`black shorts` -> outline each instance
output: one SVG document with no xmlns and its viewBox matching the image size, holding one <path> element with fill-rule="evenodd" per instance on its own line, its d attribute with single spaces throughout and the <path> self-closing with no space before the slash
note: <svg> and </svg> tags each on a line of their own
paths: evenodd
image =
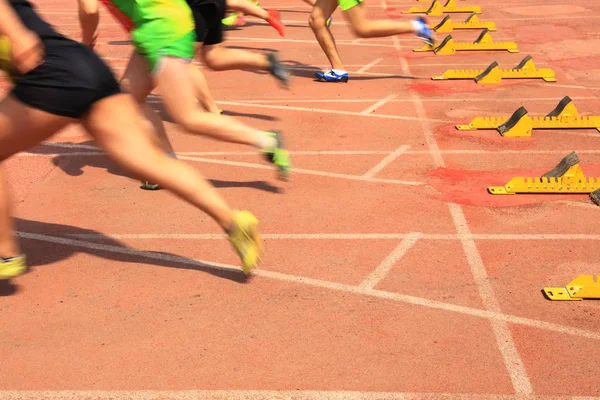
<svg viewBox="0 0 600 400">
<path fill-rule="evenodd" d="M 222 20 L 226 13 L 220 11 L 220 8 L 211 3 L 191 0 L 188 0 L 188 4 L 192 11 L 195 23 L 196 41 L 205 45 L 215 45 L 221 43 L 223 40 L 223 35 Z"/>
<path fill-rule="evenodd" d="M 79 118 L 87 112 L 94 103 L 104 98 L 112 96 L 121 92 L 119 85 L 108 66 L 90 49 L 57 33 L 44 21 L 36 14 L 27 2 L 18 2 L 13 0 L 13 6 L 26 26 L 39 35 L 44 46 L 45 55 L 43 64 L 26 74 L 14 74 L 13 78 L 15 85 L 11 93 L 20 101 L 28 106 L 56 115 L 73 118 Z"/>
</svg>

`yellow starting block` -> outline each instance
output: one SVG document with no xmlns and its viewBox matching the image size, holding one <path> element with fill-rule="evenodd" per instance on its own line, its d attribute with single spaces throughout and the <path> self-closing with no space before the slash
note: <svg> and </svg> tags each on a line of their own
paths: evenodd
<svg viewBox="0 0 600 400">
<path fill-rule="evenodd" d="M 580 301 L 584 299 L 600 299 L 600 275 L 580 275 L 563 288 L 544 288 L 543 290 L 549 300 L 556 301 Z"/>
<path fill-rule="evenodd" d="M 468 125 L 457 125 L 455 129 L 468 131 L 481 130 L 487 130 L 496 129 L 502 136 L 515 137 L 531 136 L 533 129 L 596 129 L 600 131 L 600 116 L 579 116 L 578 110 L 572 103 L 570 98 L 567 96 L 562 99 L 554 110 L 545 117 L 538 116 L 534 117 L 527 115 L 528 111 L 523 107 L 518 108 L 513 115 L 509 117 L 476 117 Z"/>
<path fill-rule="evenodd" d="M 451 35 L 449 35 L 437 46 L 426 45 L 423 47 L 418 49 L 414 49 L 415 52 L 425 52 L 432 51 L 437 55 L 450 55 L 454 54 L 458 51 L 500 51 L 504 50 L 513 53 L 519 52 L 517 44 L 514 42 L 494 42 L 490 34 L 488 29 L 484 29 L 478 38 L 472 43 L 458 43 L 454 41 Z"/>
<path fill-rule="evenodd" d="M 540 177 L 515 177 L 503 186 L 492 186 L 488 187 L 488 193 L 496 195 L 509 195 L 531 193 L 562 194 L 581 194 L 592 193 L 600 189 L 600 177 L 594 178 L 586 178 L 579 164 L 579 159 L 576 153 L 573 152 L 567 156 L 553 169 Z"/>
<path fill-rule="evenodd" d="M 412 7 L 407 11 L 403 13 L 408 14 L 425 14 L 433 16 L 439 16 L 445 13 L 481 13 L 481 8 L 478 6 L 458 6 L 455 0 L 447 0 L 446 4 L 443 6 L 439 0 L 434 0 L 429 7 Z"/>
<path fill-rule="evenodd" d="M 543 79 L 548 82 L 556 82 L 554 70 L 543 68 L 538 70 L 534 64 L 531 56 L 526 56 L 515 68 L 509 69 L 500 69 L 496 60 L 484 70 L 478 69 L 456 69 L 448 70 L 441 76 L 435 76 L 431 78 L 434 80 L 455 80 L 474 79 L 476 83 L 485 84 L 498 84 L 504 79 Z"/>
<path fill-rule="evenodd" d="M 472 13 L 464 22 L 455 22 L 450 20 L 450 15 L 446 16 L 443 20 L 438 23 L 429 24 L 429 27 L 438 33 L 450 33 L 454 30 L 477 29 L 487 29 L 490 31 L 496 31 L 496 24 L 493 22 L 480 22 L 478 17 L 476 13 Z"/>
</svg>

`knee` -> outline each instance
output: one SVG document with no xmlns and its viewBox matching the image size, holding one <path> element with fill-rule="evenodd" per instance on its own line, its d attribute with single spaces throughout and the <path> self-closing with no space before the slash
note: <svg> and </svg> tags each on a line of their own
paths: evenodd
<svg viewBox="0 0 600 400">
<path fill-rule="evenodd" d="M 220 65 L 218 62 L 219 55 L 218 52 L 219 48 L 209 49 L 203 48 L 203 58 L 204 62 L 208 68 L 215 71 L 219 71 L 220 69 Z"/>
<path fill-rule="evenodd" d="M 136 90 L 135 86 L 132 83 L 128 77 L 124 77 L 118 82 L 122 92 L 129 94 L 133 96 L 137 103 L 141 104 L 148 95 L 140 90 Z"/>
<path fill-rule="evenodd" d="M 309 19 L 309 26 L 314 30 L 321 29 L 326 27 L 326 19 L 321 11 L 316 9 L 310 14 Z"/>
<path fill-rule="evenodd" d="M 99 11 L 98 2 L 96 1 L 90 1 L 80 0 L 79 3 L 79 13 L 84 17 L 90 18 L 92 17 L 96 17 L 99 15 Z"/>
<path fill-rule="evenodd" d="M 357 37 L 362 38 L 370 38 L 371 36 L 371 30 L 368 23 L 358 23 L 360 24 L 352 25 L 351 27 L 352 31 Z"/>
</svg>

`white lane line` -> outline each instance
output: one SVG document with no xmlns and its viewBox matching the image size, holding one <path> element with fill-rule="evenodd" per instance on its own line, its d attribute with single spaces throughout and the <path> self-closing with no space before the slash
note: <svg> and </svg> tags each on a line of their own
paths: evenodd
<svg viewBox="0 0 600 400">
<path fill-rule="evenodd" d="M 402 241 L 378 266 L 372 273 L 368 275 L 365 279 L 359 286 L 362 288 L 367 288 L 372 289 L 383 280 L 397 262 L 408 253 L 409 250 L 416 244 L 420 237 L 420 233 L 409 233 Z"/>
<path fill-rule="evenodd" d="M 435 234 L 429 233 L 417 232 L 420 240 L 453 240 L 512 241 L 600 241 L 600 234 L 476 234 L 461 234 L 453 233 L 449 234 L 439 233 Z M 403 240 L 414 233 L 301 233 L 291 234 L 265 233 L 261 236 L 267 240 Z M 111 233 L 92 233 L 90 234 L 70 234 L 69 237 L 75 237 L 83 239 L 105 240 L 122 239 L 134 239 L 149 240 L 153 239 L 202 240 L 217 240 L 227 239 L 223 234 L 185 234 L 177 233 L 143 234 L 133 233 L 129 234 Z"/>
<path fill-rule="evenodd" d="M 452 304 L 429 299 L 344 284 L 286 274 L 262 269 L 258 269 L 256 275 L 272 279 L 356 294 L 360 294 L 373 297 L 441 310 L 454 312 L 475 317 L 507 322 L 549 331 L 591 339 L 600 340 L 600 332 L 596 332 L 569 326 L 555 324 L 528 318 L 514 316 L 496 312 Z M 21 232 L 16 232 L 21 238 L 112 253 L 131 255 L 143 258 L 164 261 L 208 269 L 231 271 L 240 271 L 239 267 L 227 264 L 201 261 L 178 256 L 155 252 L 144 251 L 118 246 L 101 244 L 40 234 Z"/>
<path fill-rule="evenodd" d="M 365 65 L 357 71 L 357 73 L 361 73 L 366 71 L 373 66 L 377 64 L 383 60 L 382 58 L 378 58 L 370 63 Z"/>
<path fill-rule="evenodd" d="M 367 178 L 371 178 L 375 176 L 379 172 L 385 168 L 388 165 L 395 161 L 398 157 L 407 152 L 411 147 L 407 145 L 403 145 L 387 156 L 380 162 L 364 174 L 363 176 Z"/>
<path fill-rule="evenodd" d="M 391 100 L 395 99 L 398 95 L 393 94 L 381 99 L 371 106 L 367 108 L 360 112 L 361 115 L 368 115 L 372 113 L 387 103 Z"/>
<path fill-rule="evenodd" d="M 411 186 L 425 186 L 426 184 L 422 182 L 411 181 L 374 178 L 370 178 L 362 176 L 313 170 L 308 169 L 294 168 L 293 172 L 296 174 L 303 174 L 350 180 L 380 183 L 386 183 Z M 211 164 L 215 164 L 253 168 L 262 169 L 272 169 L 272 167 L 265 165 L 241 162 L 196 157 L 184 156 L 180 156 L 179 159 Z"/>
<path fill-rule="evenodd" d="M 517 394 L 529 395 L 533 393 L 533 388 L 507 323 L 499 320 L 492 320 L 491 323 L 497 344 L 514 389 Z M 468 262 L 471 268 L 478 291 L 486 310 L 498 313 L 501 311 L 496 296 L 490 283 L 487 278 L 487 273 L 475 241 L 471 239 L 463 239 L 461 242 Z M 421 122 L 426 141 L 436 167 L 445 167 L 445 163 L 441 154 L 436 140 L 429 123 L 425 120 L 426 112 L 419 96 L 413 93 L 414 103 L 417 111 L 417 115 L 421 118 Z M 458 234 L 471 234 L 461 205 L 449 203 L 449 210 Z M 407 75 L 411 75 L 410 67 L 405 59 L 401 59 L 403 72 Z"/>
</svg>

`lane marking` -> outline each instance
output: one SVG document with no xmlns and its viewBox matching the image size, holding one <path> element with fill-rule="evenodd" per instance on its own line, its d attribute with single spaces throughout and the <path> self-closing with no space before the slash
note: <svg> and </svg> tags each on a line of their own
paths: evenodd
<svg viewBox="0 0 600 400">
<path fill-rule="evenodd" d="M 403 145 L 387 156 L 381 161 L 376 165 L 364 174 L 363 176 L 367 178 L 371 178 L 373 177 L 387 166 L 393 162 L 399 157 L 407 152 L 411 147 L 407 145 Z"/>
<path fill-rule="evenodd" d="M 543 234 L 485 234 L 429 233 L 417 232 L 420 240 L 435 240 L 452 241 L 461 240 L 502 241 L 600 241 L 600 234 L 555 234 L 551 233 Z M 398 240 L 408 238 L 412 233 L 298 233 L 294 234 L 276 233 L 263 233 L 262 237 L 267 240 Z M 203 240 L 226 239 L 225 235 L 215 234 L 182 234 L 178 233 L 142 234 L 96 233 L 94 234 L 73 234 L 68 236 L 86 239 L 102 239 L 106 240 L 119 239 L 174 239 Z"/>
<path fill-rule="evenodd" d="M 409 233 L 393 251 L 389 253 L 387 257 L 383 260 L 373 272 L 366 277 L 359 287 L 372 289 L 384 279 L 398 261 L 407 254 L 410 249 L 416 244 L 420 237 L 420 233 Z"/>
<path fill-rule="evenodd" d="M 412 181 L 375 178 L 371 178 L 362 176 L 338 173 L 327 172 L 300 168 L 294 168 L 294 173 L 311 175 L 360 181 L 379 183 L 386 183 L 413 186 L 427 186 L 425 183 Z M 260 169 L 273 169 L 273 167 L 259 164 L 222 160 L 197 157 L 184 156 L 180 156 L 180 160 L 185 160 L 205 163 L 244 167 Z"/>
<path fill-rule="evenodd" d="M 596 340 L 600 340 L 600 333 L 583 329 L 546 322 L 523 317 L 519 317 L 496 312 L 412 296 L 333 282 L 258 269 L 256 275 L 271 279 L 357 294 L 425 307 L 438 310 L 449 311 L 470 316 L 511 323 L 564 334 Z M 134 255 L 143 258 L 171 262 L 206 269 L 230 271 L 240 271 L 239 267 L 228 264 L 208 262 L 157 252 L 150 252 L 112 245 L 101 244 L 40 234 L 23 232 L 15 232 L 20 238 L 39 241 L 118 254 Z"/>
<path fill-rule="evenodd" d="M 362 115 L 369 115 L 387 103 L 391 100 L 395 99 L 399 95 L 393 94 L 381 99 L 374 104 L 360 112 L 359 114 Z"/>
<path fill-rule="evenodd" d="M 365 65 L 357 71 L 357 73 L 361 73 L 366 71 L 373 66 L 377 64 L 383 60 L 383 58 L 379 58 L 370 63 Z M 354 45 L 354 42 L 353 43 Z"/>
<path fill-rule="evenodd" d="M 506 321 L 492 320 L 491 324 L 497 344 L 514 389 L 517 394 L 529 395 L 533 393 L 533 388 L 509 328 Z M 487 273 L 475 241 L 471 239 L 462 239 L 461 242 L 468 262 L 471 268 L 477 289 L 486 309 L 493 312 L 501 312 L 500 307 L 492 287 L 487 278 Z M 421 119 L 421 123 L 426 141 L 436 167 L 446 167 L 442 156 L 437 142 L 428 121 L 425 119 L 427 115 L 419 96 L 413 92 L 414 102 L 418 115 Z M 449 211 L 458 234 L 471 234 L 462 208 L 459 204 L 448 203 Z M 405 74 L 410 75 L 411 70 L 406 59 L 401 59 L 402 69 Z"/>
</svg>

